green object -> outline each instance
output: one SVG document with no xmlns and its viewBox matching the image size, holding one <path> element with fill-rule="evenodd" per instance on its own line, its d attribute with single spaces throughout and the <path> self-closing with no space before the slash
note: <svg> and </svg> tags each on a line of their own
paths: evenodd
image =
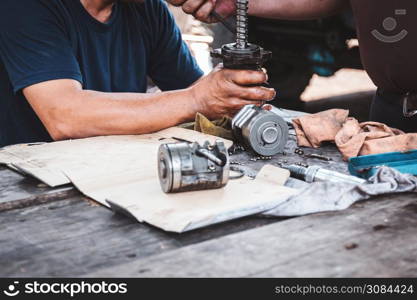
<svg viewBox="0 0 417 300">
<path fill-rule="evenodd" d="M 367 179 L 373 175 L 374 175 L 378 167 L 383 166 L 387 166 L 395 169 L 402 173 L 417 175 L 417 150 L 411 150 L 413 151 L 401 152 L 395 152 L 362 156 L 351 158 L 349 160 L 349 172 L 353 175 Z"/>
<path fill-rule="evenodd" d="M 233 140 L 233 136 L 231 128 L 231 119 L 227 117 L 224 117 L 221 119 L 211 121 L 200 113 L 196 114 L 195 122 L 183 124 L 180 127 L 182 128 L 194 130 L 202 133 L 220 137 L 229 140 Z"/>
</svg>

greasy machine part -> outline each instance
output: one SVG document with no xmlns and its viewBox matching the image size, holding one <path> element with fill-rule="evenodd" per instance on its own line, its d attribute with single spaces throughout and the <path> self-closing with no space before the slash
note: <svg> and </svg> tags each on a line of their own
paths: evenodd
<svg viewBox="0 0 417 300">
<path fill-rule="evenodd" d="M 223 142 L 217 141 L 213 146 L 206 141 L 202 147 L 197 143 L 173 143 L 163 144 L 159 147 L 158 156 L 158 172 L 162 190 L 166 193 L 170 193 L 191 191 L 213 189 L 224 187 L 228 183 L 230 170 L 228 152 Z"/>
<path fill-rule="evenodd" d="M 252 151 L 260 155 L 267 156 L 271 156 L 283 151 L 288 139 L 289 131 L 288 126 L 284 119 L 275 114 L 254 105 L 247 105 L 239 111 L 232 121 L 232 129 L 235 139 Z"/>
</svg>

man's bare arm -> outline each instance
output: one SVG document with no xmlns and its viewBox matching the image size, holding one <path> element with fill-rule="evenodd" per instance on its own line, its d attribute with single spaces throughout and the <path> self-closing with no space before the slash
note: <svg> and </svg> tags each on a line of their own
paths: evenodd
<svg viewBox="0 0 417 300">
<path fill-rule="evenodd" d="M 315 19 L 335 14 L 345 9 L 349 6 L 349 0 L 249 0 L 249 14 L 260 17 L 281 19 L 294 20 L 298 20 Z M 198 19 L 206 23 L 219 22 L 210 14 L 214 10 L 223 17 L 228 17 L 234 14 L 236 10 L 236 0 L 167 0 L 175 6 L 181 6 L 184 12 L 191 14 Z"/>
<path fill-rule="evenodd" d="M 349 0 L 251 0 L 249 3 L 249 14 L 260 17 L 281 19 L 294 20 L 299 20 L 316 19 L 336 14 L 349 7 Z"/>
<path fill-rule="evenodd" d="M 154 95 L 127 93 L 105 93 L 87 90 L 83 90 L 78 82 L 73 80 L 55 80 L 34 85 L 25 89 L 23 93 L 53 139 L 58 140 L 73 138 L 82 138 L 92 136 L 119 134 L 137 134 L 154 131 L 190 119 L 193 107 L 184 103 L 187 98 L 184 91 Z"/>
<path fill-rule="evenodd" d="M 259 84 L 267 80 L 267 76 L 262 72 L 233 71 L 216 69 L 212 74 L 201 79 L 188 89 L 152 94 L 126 93 L 106 93 L 94 91 L 84 90 L 79 82 L 69 79 L 49 81 L 33 85 L 24 89 L 23 93 L 53 139 L 58 140 L 73 138 L 82 138 L 103 135 L 138 134 L 153 132 L 192 120 L 197 112 L 201 112 L 210 118 L 215 118 L 225 115 L 232 115 L 244 105 L 272 99 L 276 94 L 273 90 L 261 87 L 245 87 L 244 85 Z"/>
</svg>

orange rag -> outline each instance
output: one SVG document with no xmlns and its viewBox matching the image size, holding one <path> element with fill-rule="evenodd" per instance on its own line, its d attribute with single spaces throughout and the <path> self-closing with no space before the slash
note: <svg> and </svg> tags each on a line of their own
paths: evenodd
<svg viewBox="0 0 417 300">
<path fill-rule="evenodd" d="M 349 111 L 340 109 L 332 109 L 315 114 L 304 116 L 292 121 L 296 131 L 298 145 L 301 146 L 318 148 L 324 142 L 335 142 L 344 159 L 347 160 L 348 158 L 363 155 L 376 154 L 389 152 L 406 151 L 417 149 L 417 133 L 412 133 L 406 134 L 400 130 L 391 128 L 384 124 L 376 122 L 367 122 L 359 123 L 356 119 L 348 117 Z"/>
<path fill-rule="evenodd" d="M 293 120 L 293 125 L 295 129 L 298 143 L 299 146 L 318 148 L 321 146 L 322 142 L 329 142 L 334 141 L 336 135 L 342 127 L 349 114 L 349 110 L 335 109 L 331 109 L 311 115 L 307 115 Z"/>
</svg>

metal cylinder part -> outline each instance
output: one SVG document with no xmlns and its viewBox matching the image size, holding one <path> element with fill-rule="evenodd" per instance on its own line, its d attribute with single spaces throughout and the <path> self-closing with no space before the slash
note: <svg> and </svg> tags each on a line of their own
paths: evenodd
<svg viewBox="0 0 417 300">
<path fill-rule="evenodd" d="M 239 141 L 249 149 L 260 155 L 267 156 L 271 156 L 283 151 L 288 139 L 288 135 L 289 131 L 287 123 L 279 116 L 269 111 L 254 105 L 247 105 L 239 111 L 232 121 L 232 128 L 235 139 Z"/>
<path fill-rule="evenodd" d="M 158 156 L 158 170 L 159 178 L 162 190 L 166 193 L 171 193 L 213 189 L 224 187 L 227 183 L 229 179 L 229 159 L 227 150 L 223 142 L 217 141 L 214 145 L 210 145 L 207 141 L 202 147 L 197 143 L 175 143 L 163 144 L 159 147 Z"/>
</svg>

